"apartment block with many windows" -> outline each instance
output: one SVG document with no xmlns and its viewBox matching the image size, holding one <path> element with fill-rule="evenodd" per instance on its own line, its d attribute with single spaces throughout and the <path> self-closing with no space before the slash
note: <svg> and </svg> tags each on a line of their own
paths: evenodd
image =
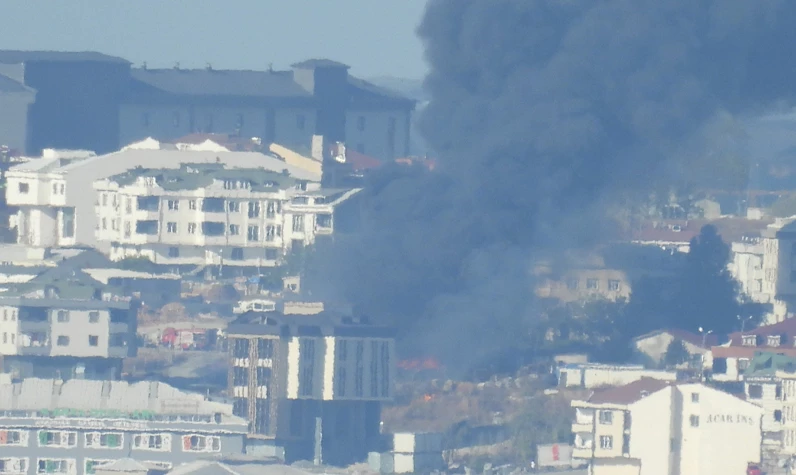
<svg viewBox="0 0 796 475">
<path fill-rule="evenodd" d="M 278 312 L 248 312 L 228 326 L 228 344 L 231 362 L 229 384 L 235 414 L 250 419 L 250 437 L 284 448 L 287 460 L 309 459 L 313 457 L 317 419 L 321 420 L 323 461 L 335 465 L 345 465 L 364 460 L 374 441 L 379 440 L 381 403 L 392 401 L 395 360 L 394 337 L 392 329 L 371 325 L 366 320 L 338 316 L 328 312 L 312 315 L 285 315 Z"/>
<path fill-rule="evenodd" d="M 230 168 L 221 163 L 185 163 L 176 169 L 134 169 L 94 183 L 96 192 L 97 240 L 110 245 L 110 258 L 116 260 L 128 257 L 145 257 L 157 264 L 199 266 L 270 267 L 279 265 L 288 252 L 311 245 L 318 236 L 331 234 L 333 230 L 333 211 L 335 206 L 359 190 L 322 190 L 318 182 L 298 179 L 287 174 L 256 168 Z"/>
<path fill-rule="evenodd" d="M 164 383 L 154 382 L 129 383 L 120 381 L 57 380 L 29 378 L 17 383 L 0 385 L 0 470 L 10 474 L 51 474 L 80 475 L 93 473 L 96 466 L 127 458 L 165 469 L 194 460 L 203 455 L 241 454 L 244 450 L 246 421 L 233 415 L 231 405 L 207 400 L 203 395 L 183 392 Z"/>
<path fill-rule="evenodd" d="M 762 424 L 763 409 L 738 397 L 699 383 L 673 383 L 645 378 L 627 385 L 596 391 L 586 400 L 576 400 L 571 403 L 575 411 L 572 428 L 574 437 L 573 458 L 588 462 L 590 475 L 632 474 L 637 475 L 710 475 L 745 474 L 749 464 L 757 464 L 761 462 Z"/>
<path fill-rule="evenodd" d="M 136 317 L 138 301 L 125 296 L 112 286 L 101 283 L 65 261 L 57 267 L 46 270 L 27 282 L 8 285 L 6 290 L 0 294 L 0 353 L 2 370 L 18 377 L 52 377 L 62 379 L 80 378 L 99 379 L 116 379 L 120 377 L 122 360 L 126 357 L 136 355 Z"/>
</svg>

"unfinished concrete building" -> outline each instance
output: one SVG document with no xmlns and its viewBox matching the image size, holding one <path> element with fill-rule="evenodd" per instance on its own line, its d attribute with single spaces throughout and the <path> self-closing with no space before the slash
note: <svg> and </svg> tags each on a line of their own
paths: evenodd
<svg viewBox="0 0 796 475">
<path fill-rule="evenodd" d="M 250 447 L 258 447 L 264 452 L 282 450 L 287 461 L 322 458 L 323 464 L 344 465 L 364 460 L 369 450 L 375 449 L 379 441 L 381 404 L 392 399 L 395 354 L 393 329 L 371 325 L 365 320 L 322 313 L 315 315 L 286 315 L 276 312 L 247 312 L 228 327 L 228 341 L 231 361 L 229 379 L 230 394 L 233 398 L 233 414 L 249 419 Z"/>
</svg>

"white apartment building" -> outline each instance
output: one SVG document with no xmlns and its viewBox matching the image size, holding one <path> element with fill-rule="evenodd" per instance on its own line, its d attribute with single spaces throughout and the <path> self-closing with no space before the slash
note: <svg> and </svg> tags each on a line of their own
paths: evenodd
<svg viewBox="0 0 796 475">
<path fill-rule="evenodd" d="M 762 435 L 761 422 L 763 408 L 732 395 L 699 383 L 676 384 L 648 379 L 643 379 L 626 385 L 593 393 L 588 400 L 572 401 L 575 413 L 572 429 L 574 436 L 573 458 L 589 462 L 590 475 L 744 475 L 750 463 L 760 463 Z"/>
<path fill-rule="evenodd" d="M 300 167 L 289 164 L 274 155 L 252 152 L 229 152 L 193 146 L 181 147 L 177 144 L 163 144 L 154 140 L 148 139 L 109 154 L 96 156 L 91 152 L 73 153 L 53 152 L 13 167 L 7 173 L 6 199 L 9 206 L 18 207 L 17 215 L 11 217 L 11 227 L 17 229 L 18 243 L 38 247 L 66 247 L 83 246 L 98 247 L 96 230 L 99 223 L 95 211 L 97 197 L 93 187 L 94 182 L 140 167 L 145 168 L 170 168 L 179 169 L 182 163 L 221 163 L 230 168 L 257 168 L 283 173 L 286 169 L 289 177 L 310 182 L 320 182 L 321 177 L 317 174 Z"/>
<path fill-rule="evenodd" d="M 359 190 L 322 190 L 318 182 L 296 179 L 287 174 L 256 168 L 226 168 L 223 163 L 185 163 L 175 169 L 150 169 L 138 168 L 95 182 L 97 223 L 96 228 L 97 241 L 110 249 L 110 258 L 116 260 L 131 257 L 145 257 L 157 264 L 171 265 L 269 267 L 277 265 L 288 251 L 312 244 L 318 236 L 333 233 L 333 208 Z"/>
<path fill-rule="evenodd" d="M 772 310 L 766 317 L 766 323 L 771 324 L 781 321 L 793 312 L 788 307 L 789 295 L 796 295 L 796 274 L 792 273 L 791 259 L 796 243 L 796 234 L 791 235 L 793 218 L 778 218 L 761 233 L 761 237 L 748 237 L 739 242 L 732 242 L 732 261 L 729 265 L 729 270 L 741 286 L 742 291 L 755 302 L 772 304 Z M 779 249 L 788 249 L 784 253 Z"/>
</svg>

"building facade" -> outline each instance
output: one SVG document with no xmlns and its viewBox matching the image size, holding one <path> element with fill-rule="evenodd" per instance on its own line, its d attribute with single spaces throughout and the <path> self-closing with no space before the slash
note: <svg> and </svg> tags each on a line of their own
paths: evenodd
<svg viewBox="0 0 796 475">
<path fill-rule="evenodd" d="M 711 379 L 720 382 L 736 382 L 743 381 L 745 372 L 756 354 L 763 352 L 796 357 L 796 319 L 790 318 L 775 324 L 767 325 L 742 332 L 737 332 L 729 335 L 729 341 L 721 345 L 712 347 L 710 352 L 711 358 L 707 362 Z"/>
<path fill-rule="evenodd" d="M 97 466 L 128 458 L 164 469 L 195 460 L 202 455 L 240 454 L 244 452 L 246 421 L 232 415 L 231 405 L 208 401 L 201 395 L 182 392 L 164 383 L 78 380 L 66 381 L 30 378 L 18 383 L 0 385 L 0 468 L 6 474 L 46 474 L 83 475 L 92 474 Z"/>
<path fill-rule="evenodd" d="M 110 258 L 116 260 L 131 257 L 146 257 L 156 264 L 201 266 L 270 267 L 278 265 L 288 252 L 313 244 L 317 236 L 333 233 L 333 211 L 335 206 L 359 190 L 321 190 L 320 183 L 296 179 L 285 174 L 258 168 L 228 168 L 220 163 L 184 163 L 177 169 L 134 169 L 94 183 L 96 194 L 97 241 L 110 249 Z"/>
<path fill-rule="evenodd" d="M 63 266 L 47 270 L 26 282 L 8 285 L 4 292 L 0 293 L 0 350 L 3 371 L 19 377 L 36 376 L 40 377 L 108 379 L 120 378 L 122 359 L 136 355 L 136 326 L 137 302 L 83 273 Z"/>
<path fill-rule="evenodd" d="M 145 169 L 166 168 L 180 169 L 182 163 L 221 163 L 230 168 L 260 168 L 280 173 L 287 169 L 289 177 L 310 182 L 320 182 L 321 177 L 300 167 L 291 165 L 274 155 L 252 152 L 229 152 L 209 150 L 181 149 L 180 144 L 163 144 L 153 140 L 148 140 L 125 148 L 117 152 L 98 156 L 92 153 L 70 153 L 53 151 L 45 156 L 13 167 L 7 173 L 6 197 L 8 205 L 19 208 L 16 216 L 12 216 L 12 227 L 16 229 L 18 243 L 38 247 L 68 247 L 81 246 L 98 247 L 97 230 L 101 223 L 96 214 L 97 203 L 102 204 L 93 187 L 95 181 L 121 174 L 138 167 Z"/>
<path fill-rule="evenodd" d="M 589 473 L 593 475 L 744 475 L 750 463 L 760 463 L 762 435 L 761 420 L 764 409 L 737 397 L 698 383 L 675 384 L 647 379 L 643 379 L 630 384 L 593 393 L 589 399 L 571 402 L 575 412 L 572 430 L 575 439 L 573 458 L 589 462 Z"/>
<path fill-rule="evenodd" d="M 240 71 L 207 69 L 201 70 L 140 68 L 131 70 L 131 85 L 120 113 L 121 143 L 125 144 L 151 137 L 161 140 L 172 140 L 191 133 L 216 133 L 247 137 L 258 137 L 264 144 L 277 143 L 293 148 L 307 148 L 313 135 L 321 135 L 333 142 L 338 141 L 347 143 L 356 150 L 386 161 L 408 155 L 410 140 L 410 121 L 415 102 L 348 74 L 348 66 L 328 60 L 309 60 L 293 65 L 289 71 Z"/>
<path fill-rule="evenodd" d="M 285 315 L 275 312 L 250 312 L 240 317 L 227 328 L 231 362 L 229 384 L 234 400 L 234 414 L 250 419 L 249 430 L 253 437 L 284 449 L 287 460 L 312 459 L 319 435 L 323 461 L 333 465 L 347 465 L 365 459 L 369 450 L 378 448 L 381 404 L 392 400 L 395 359 L 394 336 L 390 329 L 374 326 L 357 319 L 333 317 L 323 313 L 315 315 Z"/>
</svg>

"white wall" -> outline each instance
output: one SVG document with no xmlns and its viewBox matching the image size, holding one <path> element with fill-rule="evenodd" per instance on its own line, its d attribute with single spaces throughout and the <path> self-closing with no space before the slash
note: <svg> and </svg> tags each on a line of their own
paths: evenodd
<svg viewBox="0 0 796 475">
<path fill-rule="evenodd" d="M 68 312 L 68 322 L 58 322 L 58 314 L 61 309 L 52 309 L 50 313 L 51 325 L 51 356 L 97 357 L 108 357 L 110 326 L 110 319 L 108 310 L 62 310 Z M 65 336 L 69 338 L 69 344 L 65 346 L 59 346 L 57 341 L 59 336 Z M 89 341 L 89 336 L 98 336 L 98 346 L 90 346 Z M 92 323 L 89 316 L 91 312 L 98 312 L 98 321 Z"/>
<path fill-rule="evenodd" d="M 630 406 L 631 418 L 630 457 L 641 460 L 643 468 L 643 475 L 670 475 L 672 460 L 671 453 L 668 449 L 673 436 L 671 427 L 672 411 L 673 387 L 667 387 L 640 400 Z"/>
<path fill-rule="evenodd" d="M 5 355 L 14 355 L 18 353 L 17 348 L 17 344 L 19 336 L 19 330 L 18 311 L 16 307 L 4 306 L 0 306 L 0 354 Z"/>
</svg>

